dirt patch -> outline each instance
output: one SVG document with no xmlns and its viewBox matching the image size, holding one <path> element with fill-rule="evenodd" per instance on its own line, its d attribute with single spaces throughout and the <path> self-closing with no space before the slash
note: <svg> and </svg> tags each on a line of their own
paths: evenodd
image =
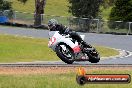
<svg viewBox="0 0 132 88">
<path fill-rule="evenodd" d="M 56 67 L 0 67 L 0 74 L 8 74 L 6 75 L 11 74 L 58 74 L 67 73 L 74 72 L 74 70 L 72 70 L 76 68 L 62 68 L 58 67 L 60 68 Z"/>
<path fill-rule="evenodd" d="M 26 75 L 33 74 L 58 74 L 73 73 L 77 73 L 78 69 L 78 67 L 0 67 L 0 74 L 9 75 L 17 75 L 18 73 L 18 75 L 22 74 Z M 131 71 L 132 69 L 132 67 L 119 67 L 121 68 L 117 67 L 111 68 L 110 66 L 109 68 L 107 67 L 108 68 L 102 67 L 85 67 L 85 70 L 89 73 L 93 73 L 93 71 L 101 70 L 99 71 L 107 70 L 111 70 L 115 71 L 120 70 L 118 71 L 127 70 Z"/>
<path fill-rule="evenodd" d="M 32 20 L 28 21 L 30 20 L 12 20 L 14 19 L 8 21 L 12 23 L 25 24 L 33 24 L 33 21 Z"/>
</svg>

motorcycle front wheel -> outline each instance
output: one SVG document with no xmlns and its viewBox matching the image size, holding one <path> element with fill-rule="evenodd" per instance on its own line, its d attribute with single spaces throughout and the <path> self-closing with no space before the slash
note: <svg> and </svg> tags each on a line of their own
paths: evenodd
<svg viewBox="0 0 132 88">
<path fill-rule="evenodd" d="M 74 61 L 74 57 L 72 49 L 67 45 L 64 43 L 59 44 L 57 45 L 55 51 L 56 49 L 56 53 L 59 58 L 63 61 L 68 64 L 72 64 Z"/>
</svg>

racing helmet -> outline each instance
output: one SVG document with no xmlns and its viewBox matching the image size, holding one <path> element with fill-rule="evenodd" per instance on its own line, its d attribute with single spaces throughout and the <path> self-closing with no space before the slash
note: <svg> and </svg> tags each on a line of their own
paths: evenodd
<svg viewBox="0 0 132 88">
<path fill-rule="evenodd" d="M 50 19 L 48 22 L 48 26 L 51 27 L 49 26 L 54 26 L 58 24 L 58 21 L 54 19 Z"/>
</svg>

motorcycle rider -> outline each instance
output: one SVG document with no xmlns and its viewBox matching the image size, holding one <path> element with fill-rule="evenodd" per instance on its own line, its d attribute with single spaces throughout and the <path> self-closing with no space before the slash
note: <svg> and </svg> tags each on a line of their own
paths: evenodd
<svg viewBox="0 0 132 88">
<path fill-rule="evenodd" d="M 60 34 L 69 34 L 71 38 L 78 41 L 78 42 L 84 44 L 82 45 L 87 45 L 86 42 L 84 42 L 80 36 L 81 35 L 79 35 L 75 32 L 71 30 L 68 29 L 70 28 L 66 28 L 68 27 L 61 25 L 63 24 L 58 24 L 58 21 L 54 19 L 50 19 L 48 22 L 48 29 L 51 31 L 59 31 Z"/>
</svg>

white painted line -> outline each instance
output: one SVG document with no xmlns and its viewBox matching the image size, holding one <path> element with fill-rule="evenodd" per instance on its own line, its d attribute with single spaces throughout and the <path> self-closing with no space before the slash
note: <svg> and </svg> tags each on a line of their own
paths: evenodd
<svg viewBox="0 0 132 88">
<path fill-rule="evenodd" d="M 106 47 L 112 49 L 119 51 L 119 55 L 107 57 L 100 57 L 104 60 L 109 59 L 115 59 L 128 57 L 132 56 L 132 52 L 124 50 L 114 48 Z M 128 52 L 128 56 L 127 54 Z"/>
</svg>

